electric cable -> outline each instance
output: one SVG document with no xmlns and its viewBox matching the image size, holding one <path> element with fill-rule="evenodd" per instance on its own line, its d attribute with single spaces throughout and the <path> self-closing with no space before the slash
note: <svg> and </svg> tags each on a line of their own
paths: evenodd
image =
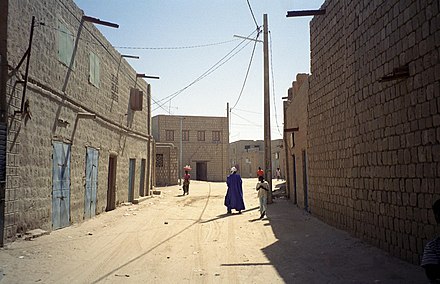
<svg viewBox="0 0 440 284">
<path fill-rule="evenodd" d="M 235 108 L 239 101 L 243 93 L 247 80 L 252 63 L 255 52 L 257 41 L 258 38 L 260 34 L 260 32 L 258 32 L 254 42 L 253 50 L 252 51 L 250 60 L 248 66 L 243 84 L 238 98 L 234 105 L 231 109 L 231 110 Z"/>
<path fill-rule="evenodd" d="M 140 47 L 120 46 L 112 46 L 115 48 L 122 49 L 141 50 L 170 50 L 189 49 L 202 48 L 207 47 L 220 45 L 230 43 L 236 41 L 237 41 L 237 39 L 233 39 L 231 40 L 213 43 L 197 45 L 188 46 L 168 47 Z"/>
<path fill-rule="evenodd" d="M 229 52 L 206 71 L 186 86 L 175 92 L 169 95 L 158 101 L 159 102 L 163 105 L 165 104 L 174 98 L 193 85 L 211 74 L 219 68 L 226 63 L 242 50 L 251 42 L 247 42 L 246 44 L 236 51 L 235 50 L 241 46 L 245 41 L 245 39 L 243 39 L 240 43 Z M 253 31 L 248 37 L 254 33 L 257 31 Z M 152 111 L 159 109 L 157 108 Z"/>
<path fill-rule="evenodd" d="M 272 40 L 271 33 L 269 30 L 269 35 L 270 53 L 270 58 L 271 74 L 272 80 L 273 96 L 273 100 L 275 115 L 275 119 L 278 132 L 281 136 L 283 136 L 280 130 L 277 117 L 277 111 L 275 97 L 275 92 L 274 75 L 273 68 L 272 49 Z"/>
<path fill-rule="evenodd" d="M 250 4 L 249 0 L 247 0 L 247 3 L 251 14 L 255 24 L 258 30 L 259 30 L 259 26 L 254 15 L 252 8 Z"/>
</svg>

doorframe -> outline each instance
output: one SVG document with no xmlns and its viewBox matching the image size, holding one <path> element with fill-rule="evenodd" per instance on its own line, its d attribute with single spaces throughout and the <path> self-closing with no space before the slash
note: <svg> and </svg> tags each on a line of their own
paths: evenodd
<svg viewBox="0 0 440 284">
<path fill-rule="evenodd" d="M 114 210 L 116 207 L 116 187 L 117 165 L 117 161 L 118 155 L 113 153 L 110 153 L 109 157 L 108 168 L 108 174 L 107 195 L 107 201 L 106 212 L 109 211 Z"/>
<path fill-rule="evenodd" d="M 305 150 L 302 150 L 302 155 L 303 173 L 303 181 L 304 199 L 304 210 L 310 212 L 308 201 L 308 182 L 307 163 L 307 155 Z"/>
<path fill-rule="evenodd" d="M 128 190 L 128 196 L 127 201 L 132 203 L 135 198 L 134 195 L 134 191 L 136 172 L 136 159 L 134 158 L 130 158 L 129 161 L 129 165 Z"/>
</svg>

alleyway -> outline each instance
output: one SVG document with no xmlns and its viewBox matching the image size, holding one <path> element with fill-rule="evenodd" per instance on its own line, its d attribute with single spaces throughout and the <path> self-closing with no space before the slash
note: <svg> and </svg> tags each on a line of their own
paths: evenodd
<svg viewBox="0 0 440 284">
<path fill-rule="evenodd" d="M 102 214 L 86 222 L 62 229 L 30 241 L 17 241 L 0 250 L 0 283 L 426 283 L 423 271 L 418 267 L 401 261 L 319 221 L 298 209 L 285 199 L 278 199 L 268 208 L 268 218 L 259 221 L 258 202 L 254 188 L 256 179 L 246 179 L 244 184 L 246 211 L 242 214 L 225 215 L 226 210 L 223 204 L 225 183 L 192 182 L 189 196 L 182 196 L 178 186 L 161 188 L 163 194 L 148 199 L 138 205 L 122 206 L 113 211 Z"/>
</svg>

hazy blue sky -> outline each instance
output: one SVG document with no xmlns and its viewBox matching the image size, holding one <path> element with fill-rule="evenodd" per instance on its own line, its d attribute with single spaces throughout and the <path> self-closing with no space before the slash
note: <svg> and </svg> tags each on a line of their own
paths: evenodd
<svg viewBox="0 0 440 284">
<path fill-rule="evenodd" d="M 119 29 L 97 26 L 110 42 L 123 54 L 138 55 L 140 59 L 127 59 L 137 72 L 160 77 L 160 80 L 148 80 L 152 87 L 153 101 L 160 102 L 160 106 L 153 102 L 153 116 L 159 114 L 217 116 L 226 116 L 226 105 L 228 101 L 231 108 L 236 105 L 231 111 L 230 141 L 249 139 L 263 139 L 263 43 L 257 43 L 251 67 L 243 93 L 238 101 L 254 45 L 252 41 L 246 41 L 237 48 L 242 40 L 232 35 L 248 36 L 257 29 L 246 0 L 164 0 L 160 1 L 140 0 L 74 0 L 86 15 L 119 24 Z M 272 140 L 282 138 L 283 117 L 282 101 L 297 73 L 310 73 L 309 24 L 312 17 L 286 18 L 287 11 L 319 8 L 325 0 L 249 0 L 258 25 L 263 26 L 263 14 L 268 14 L 268 26 L 270 31 L 273 78 L 271 73 L 271 132 Z M 206 45 L 221 42 L 228 43 L 197 48 L 173 49 L 179 47 Z M 166 98 L 187 86 L 190 86 L 170 100 Z M 221 60 L 236 47 L 227 63 Z M 219 60 L 223 64 L 214 71 L 211 69 Z M 194 81 L 207 71 L 211 73 L 194 83 Z M 262 33 L 258 39 L 263 39 Z M 132 47 L 128 49 L 119 47 Z M 161 47 L 165 49 L 153 49 Z M 243 46 L 242 50 L 236 53 Z"/>
</svg>

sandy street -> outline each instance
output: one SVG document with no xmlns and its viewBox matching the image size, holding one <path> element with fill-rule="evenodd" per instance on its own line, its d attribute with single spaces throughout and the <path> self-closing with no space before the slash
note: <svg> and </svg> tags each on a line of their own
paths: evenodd
<svg viewBox="0 0 440 284">
<path fill-rule="evenodd" d="M 102 214 L 81 224 L 76 224 L 30 241 L 19 240 L 0 250 L 0 283 L 424 283 L 425 278 L 420 268 L 397 259 L 317 220 L 284 199 L 278 199 L 268 208 L 268 218 L 259 221 L 258 202 L 254 188 L 257 179 L 245 179 L 244 186 L 246 211 L 242 214 L 225 215 L 226 209 L 223 204 L 226 183 L 212 183 L 192 181 L 189 196 L 182 196 L 178 186 L 160 188 L 163 194 L 148 199 L 138 205 L 122 206 L 113 211 Z"/>
</svg>

